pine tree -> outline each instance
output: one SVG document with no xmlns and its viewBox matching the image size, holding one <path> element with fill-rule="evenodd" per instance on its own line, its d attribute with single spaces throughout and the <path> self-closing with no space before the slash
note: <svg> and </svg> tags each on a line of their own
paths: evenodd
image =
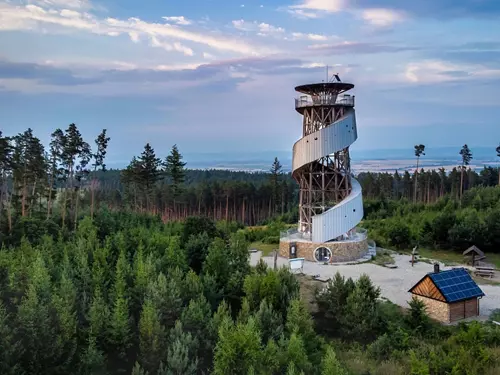
<svg viewBox="0 0 500 375">
<path fill-rule="evenodd" d="M 321 363 L 321 375 L 347 375 L 347 373 L 342 367 L 336 356 L 335 352 L 332 347 L 328 345 L 324 356 Z"/>
<path fill-rule="evenodd" d="M 11 199 L 10 199 L 8 179 L 11 176 L 13 164 L 12 156 L 13 150 L 11 143 L 11 138 L 3 136 L 0 130 L 0 223 L 1 223 L 3 211 L 4 206 L 7 206 L 9 221 L 9 231 L 13 230 L 12 229 L 12 222 L 10 212 L 11 212 L 10 205 Z"/>
<path fill-rule="evenodd" d="M 92 335 L 89 335 L 87 346 L 84 350 L 80 358 L 80 375 L 107 375 L 106 366 L 106 359 L 104 354 L 99 350 L 96 342 L 96 338 Z"/>
<path fill-rule="evenodd" d="M 168 268 L 172 268 L 173 269 L 177 268 L 182 271 L 186 270 L 188 266 L 187 263 L 187 259 L 185 251 L 180 244 L 180 238 L 177 236 L 173 236 L 170 241 L 168 248 L 166 249 L 164 265 Z"/>
<path fill-rule="evenodd" d="M 467 144 L 465 144 L 460 151 L 459 155 L 460 154 L 462 158 L 461 172 L 460 183 L 460 197 L 464 196 L 463 195 L 463 184 L 465 167 L 469 165 L 471 160 L 472 160 L 472 153 Z"/>
<path fill-rule="evenodd" d="M 281 197 L 280 190 L 280 183 L 282 172 L 282 166 L 277 157 L 275 157 L 274 161 L 270 169 L 270 180 L 272 192 L 272 196 L 273 208 L 272 212 L 273 214 L 277 212 L 280 206 L 279 202 Z"/>
<path fill-rule="evenodd" d="M 104 343 L 104 340 L 106 336 L 106 328 L 109 321 L 110 316 L 110 312 L 107 304 L 102 295 L 101 289 L 98 285 L 94 290 L 94 294 L 91 302 L 87 319 L 89 324 L 89 337 L 93 337 L 95 345 L 101 348 Z"/>
<path fill-rule="evenodd" d="M 17 339 L 17 331 L 12 322 L 11 317 L 7 312 L 2 302 L 0 300 L 0 374 L 11 375 L 19 374 L 20 367 L 19 358 L 21 357 L 23 349 Z"/>
<path fill-rule="evenodd" d="M 254 320 L 251 318 L 245 323 L 241 323 L 234 325 L 231 321 L 227 320 L 222 324 L 219 333 L 219 338 L 215 348 L 214 357 L 214 366 L 213 375 L 236 374 L 246 375 L 251 368 L 255 369 L 260 365 L 261 353 L 261 345 L 260 336 Z"/>
<path fill-rule="evenodd" d="M 101 170 L 102 172 L 106 172 L 106 166 L 104 161 L 107 151 L 108 142 L 110 141 L 110 137 L 107 137 L 106 134 L 107 130 L 103 129 L 101 133 L 98 136 L 95 141 L 96 147 L 96 152 L 91 155 L 94 161 L 92 165 L 93 167 L 93 172 L 94 172 L 90 187 L 91 187 L 91 208 L 90 212 L 92 219 L 94 214 L 95 198 L 95 191 L 97 187 L 98 181 L 95 175 L 97 170 Z"/>
<path fill-rule="evenodd" d="M 20 202 L 16 200 L 17 206 L 23 217 L 27 216 L 32 210 L 34 203 L 43 190 L 46 183 L 46 177 L 47 165 L 45 157 L 44 148 L 40 140 L 33 135 L 32 128 L 19 134 L 13 138 L 14 142 L 13 146 L 14 150 L 12 158 L 13 168 L 13 183 L 16 194 L 16 198 L 20 199 Z"/>
<path fill-rule="evenodd" d="M 122 171 L 120 175 L 120 179 L 124 186 L 125 190 L 125 194 L 129 202 L 133 202 L 133 207 L 136 211 L 139 207 L 138 195 L 140 191 L 141 177 L 141 170 L 142 170 L 140 161 L 134 156 L 132 160 L 126 168 Z"/>
<path fill-rule="evenodd" d="M 78 195 L 78 188 L 79 186 L 76 181 L 76 176 L 80 177 L 84 173 L 86 166 L 90 160 L 90 147 L 83 139 L 80 132 L 75 124 L 71 123 L 68 127 L 64 135 L 64 144 L 62 156 L 62 161 L 66 182 L 66 187 L 63 191 L 61 212 L 62 218 L 62 223 L 63 227 L 65 224 L 67 205 L 67 190 L 69 189 L 71 193 L 70 198 L 71 208 L 74 208 L 73 190 L 75 189 Z M 79 164 L 79 157 L 82 157 Z"/>
<path fill-rule="evenodd" d="M 417 165 L 415 171 L 415 176 L 414 195 L 414 203 L 418 202 L 417 201 L 418 178 L 418 174 L 419 162 L 421 156 L 426 154 L 425 153 L 425 145 L 421 144 L 414 146 L 415 151 L 415 155 L 417 158 Z"/>
<path fill-rule="evenodd" d="M 196 350 L 199 342 L 188 332 L 184 332 L 181 321 L 177 321 L 174 328 L 170 332 L 168 340 L 169 344 L 166 363 L 166 375 L 174 374 L 183 375 L 193 375 L 197 373 L 198 361 L 196 354 Z"/>
<path fill-rule="evenodd" d="M 64 133 L 61 129 L 56 129 L 51 136 L 50 148 L 49 157 L 49 176 L 48 189 L 47 220 L 51 217 L 52 211 L 52 200 L 55 194 L 57 194 L 56 183 L 64 178 L 63 171 L 60 166 L 62 159 L 64 147 L 66 141 Z"/>
<path fill-rule="evenodd" d="M 68 372 L 71 366 L 77 347 L 76 337 L 77 331 L 77 322 L 75 305 L 76 293 L 73 283 L 66 273 L 63 273 L 59 285 L 58 292 L 53 297 L 53 305 L 56 313 L 58 325 L 57 324 L 58 334 L 55 338 L 58 342 L 58 346 L 62 348 L 61 359 L 61 363 L 60 367 L 62 371 Z"/>
<path fill-rule="evenodd" d="M 148 299 L 144 303 L 142 309 L 139 322 L 139 333 L 140 353 L 141 363 L 144 368 L 151 373 L 155 373 L 159 367 L 161 361 L 164 357 L 166 353 L 165 330 L 160 321 L 160 314 L 152 300 Z"/>
<path fill-rule="evenodd" d="M 138 160 L 140 167 L 139 181 L 142 186 L 144 190 L 146 201 L 146 209 L 149 210 L 151 209 L 151 201 L 152 197 L 153 189 L 157 182 L 161 177 L 161 172 L 159 168 L 161 164 L 161 160 L 157 158 L 154 150 L 148 142 L 144 148 L 144 150 Z"/>
<path fill-rule="evenodd" d="M 170 155 L 167 156 L 164 164 L 165 170 L 167 176 L 170 180 L 172 186 L 172 190 L 174 201 L 174 213 L 176 210 L 176 202 L 182 190 L 182 185 L 184 184 L 185 174 L 185 167 L 186 163 L 182 161 L 182 156 L 178 150 L 177 145 L 173 145 Z"/>
<path fill-rule="evenodd" d="M 183 303 L 181 281 L 171 278 L 167 279 L 161 271 L 157 278 L 148 285 L 147 294 L 146 293 L 147 298 L 153 301 L 160 314 L 160 321 L 163 326 L 167 328 L 173 327 L 176 321 L 181 315 Z"/>
</svg>

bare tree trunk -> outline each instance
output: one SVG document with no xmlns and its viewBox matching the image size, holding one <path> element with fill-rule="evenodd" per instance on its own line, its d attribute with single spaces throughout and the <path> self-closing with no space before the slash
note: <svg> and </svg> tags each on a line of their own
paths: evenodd
<svg viewBox="0 0 500 375">
<path fill-rule="evenodd" d="M 64 227 L 65 223 L 66 212 L 66 208 L 67 202 L 66 204 L 67 198 L 67 190 L 65 187 L 63 190 L 63 200 L 61 216 L 62 214 L 62 227 Z"/>
<path fill-rule="evenodd" d="M 75 203 L 74 220 L 74 230 L 78 229 L 77 228 L 78 215 L 78 211 L 80 196 L 80 189 L 76 190 Z"/>
<path fill-rule="evenodd" d="M 7 201 L 8 219 L 9 234 L 11 231 L 12 233 L 12 210 L 11 206 L 12 202 L 12 193 L 8 195 Z"/>
<path fill-rule="evenodd" d="M 460 199 L 462 198 L 463 192 L 463 177 L 464 167 L 462 164 L 461 171 L 460 190 Z"/>
<path fill-rule="evenodd" d="M 225 214 L 225 218 L 226 222 L 228 222 L 229 206 L 228 207 L 229 201 L 229 194 L 227 194 L 226 197 L 226 203 Z"/>
<path fill-rule="evenodd" d="M 417 165 L 415 173 L 415 179 L 414 196 L 414 203 L 418 202 L 417 201 L 417 197 L 418 181 L 418 175 L 419 161 L 419 157 L 417 157 Z"/>
<path fill-rule="evenodd" d="M 25 207 L 26 203 L 26 189 L 27 191 L 26 183 L 26 179 L 23 180 L 22 194 L 22 198 L 21 209 L 22 217 L 25 217 L 26 213 Z"/>
<path fill-rule="evenodd" d="M 245 199 L 243 199 L 242 208 L 242 221 L 243 225 L 247 224 L 245 222 Z"/>
<path fill-rule="evenodd" d="M 91 204 L 90 211 L 91 217 L 93 220 L 94 212 L 94 203 L 95 197 L 94 186 L 95 180 L 92 180 L 91 183 Z"/>
<path fill-rule="evenodd" d="M 46 220 L 49 220 L 51 213 L 52 196 L 53 190 L 52 190 L 54 183 L 54 174 L 52 173 L 50 178 L 49 187 L 48 186 L 49 191 L 47 207 L 47 215 Z"/>
<path fill-rule="evenodd" d="M 35 206 L 35 194 L 36 190 L 37 180 L 36 178 L 34 182 L 30 199 L 30 205 L 28 209 L 29 213 L 30 218 L 32 215 L 33 206 Z"/>
</svg>

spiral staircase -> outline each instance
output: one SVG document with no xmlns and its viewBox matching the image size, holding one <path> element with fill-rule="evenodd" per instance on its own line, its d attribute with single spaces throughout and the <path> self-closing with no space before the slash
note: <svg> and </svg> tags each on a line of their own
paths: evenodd
<svg viewBox="0 0 500 375">
<path fill-rule="evenodd" d="M 299 222 L 298 231 L 302 238 L 318 243 L 352 238 L 355 234 L 355 229 L 363 217 L 363 207 L 361 186 L 351 174 L 349 148 L 357 139 L 356 117 L 354 107 L 355 101 L 353 96 L 344 93 L 353 88 L 353 84 L 343 82 L 336 76 L 338 82 L 319 83 L 299 86 L 294 89 L 303 94 L 295 103 L 295 108 L 303 117 L 303 136 L 293 146 L 292 176 L 300 185 L 299 208 Z"/>
</svg>

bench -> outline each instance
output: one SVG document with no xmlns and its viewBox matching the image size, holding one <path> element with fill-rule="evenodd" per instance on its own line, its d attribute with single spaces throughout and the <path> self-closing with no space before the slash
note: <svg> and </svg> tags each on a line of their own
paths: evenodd
<svg viewBox="0 0 500 375">
<path fill-rule="evenodd" d="M 474 271 L 474 275 L 477 276 L 483 277 L 487 277 L 491 278 L 495 276 L 495 270 L 490 268 L 486 268 L 484 269 L 477 269 Z"/>
<path fill-rule="evenodd" d="M 305 258 L 296 258 L 292 259 L 289 259 L 289 263 L 290 271 L 293 273 L 303 273 L 303 267 Z"/>
</svg>

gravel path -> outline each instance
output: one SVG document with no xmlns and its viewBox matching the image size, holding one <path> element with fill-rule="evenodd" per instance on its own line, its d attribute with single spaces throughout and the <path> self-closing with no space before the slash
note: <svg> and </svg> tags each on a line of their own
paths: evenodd
<svg viewBox="0 0 500 375">
<path fill-rule="evenodd" d="M 407 291 L 426 274 L 433 271 L 433 265 L 424 262 L 416 263 L 413 268 L 410 263 L 411 257 L 406 255 L 395 255 L 394 258 L 398 268 L 392 269 L 376 265 L 372 263 L 366 263 L 354 265 L 324 265 L 306 261 L 304 264 L 304 273 L 308 275 L 319 275 L 324 278 L 331 278 L 338 272 L 345 277 L 349 277 L 356 279 L 364 273 L 368 275 L 374 283 L 380 287 L 382 296 L 393 302 L 403 307 L 407 307 L 407 301 L 411 299 L 411 295 Z M 491 311 L 500 307 L 500 286 L 488 285 L 480 285 L 481 289 L 487 295 L 480 300 L 480 314 L 484 317 L 489 315 Z M 250 260 L 251 264 L 256 265 L 261 256 L 261 252 L 251 253 Z M 278 257 L 278 267 L 284 266 L 288 267 L 288 259 Z M 269 266 L 273 266 L 273 261 L 272 257 L 261 257 Z M 441 265 L 441 269 L 446 270 L 452 268 Z"/>
</svg>

